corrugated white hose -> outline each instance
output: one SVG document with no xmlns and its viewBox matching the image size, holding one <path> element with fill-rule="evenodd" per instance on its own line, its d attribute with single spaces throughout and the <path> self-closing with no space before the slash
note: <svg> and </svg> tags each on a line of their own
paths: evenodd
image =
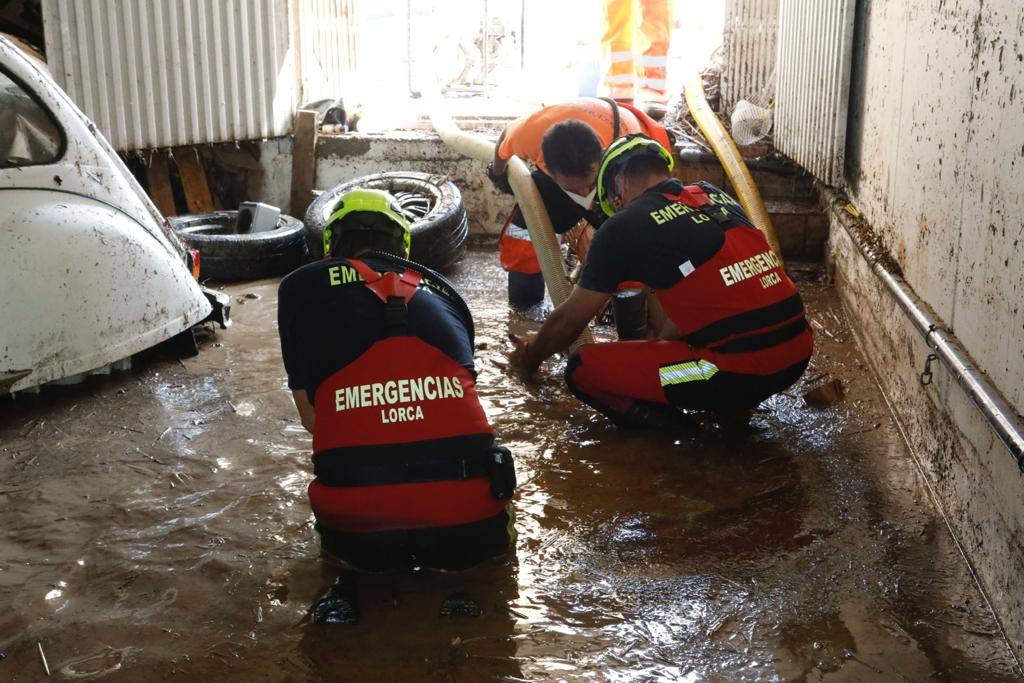
<svg viewBox="0 0 1024 683">
<path fill-rule="evenodd" d="M 558 242 L 549 216 L 527 166 L 520 158 L 513 156 L 508 162 L 507 175 L 516 199 L 523 214 L 533 246 L 537 254 L 544 280 L 553 302 L 557 306 L 564 302 L 572 291 L 572 285 L 568 280 Z M 485 163 L 492 162 L 494 155 L 494 143 L 478 136 L 471 135 L 459 129 L 443 109 L 439 97 L 428 97 L 431 121 L 437 133 L 445 143 L 457 152 Z M 581 344 L 594 342 L 590 331 L 587 327 L 570 347 L 573 351 Z"/>
</svg>

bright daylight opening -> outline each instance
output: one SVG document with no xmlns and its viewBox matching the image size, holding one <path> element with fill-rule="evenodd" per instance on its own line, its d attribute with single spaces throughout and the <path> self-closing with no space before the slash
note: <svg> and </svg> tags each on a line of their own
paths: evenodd
<svg viewBox="0 0 1024 683">
<path fill-rule="evenodd" d="M 374 132 L 415 126 L 425 111 L 417 96 L 424 82 L 436 81 L 455 116 L 504 118 L 521 115 L 543 105 L 578 96 L 609 96 L 603 77 L 609 64 L 609 52 L 601 48 L 606 31 L 606 0 L 566 0 L 545 3 L 538 0 L 417 2 L 413 0 L 383 0 L 371 3 L 357 3 L 355 22 L 355 70 L 351 88 L 345 88 L 346 104 L 361 113 L 360 131 Z M 711 0 L 700 4 L 669 0 L 671 30 L 667 69 L 667 96 L 677 97 L 688 74 L 705 66 L 722 42 L 725 0 Z M 638 24 L 632 51 L 639 57 L 649 44 Z M 642 9 L 637 7 L 638 22 L 642 20 Z"/>
</svg>

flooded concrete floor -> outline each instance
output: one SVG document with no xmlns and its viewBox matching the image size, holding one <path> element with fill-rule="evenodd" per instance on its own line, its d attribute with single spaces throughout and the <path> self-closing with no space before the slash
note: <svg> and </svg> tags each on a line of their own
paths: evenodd
<svg viewBox="0 0 1024 683">
<path fill-rule="evenodd" d="M 712 430 L 668 433 L 618 431 L 567 394 L 555 363 L 529 388 L 506 371 L 507 332 L 537 326 L 507 310 L 494 251 L 474 249 L 453 275 L 477 316 L 481 395 L 501 441 L 515 452 L 521 485 L 515 500 L 519 544 L 514 557 L 462 574 L 366 575 L 357 579 L 358 627 L 311 625 L 306 611 L 336 574 L 319 559 L 306 496 L 310 439 L 298 423 L 285 383 L 275 327 L 276 281 L 233 286 L 235 327 L 203 342 L 199 357 L 180 361 L 157 353 L 128 373 L 0 403 L 0 681 L 36 681 L 45 678 L 39 643 L 55 679 L 168 680 L 655 680 L 714 681 L 1017 680 L 1019 671 L 890 419 L 829 288 L 805 282 L 819 345 L 811 374 L 829 372 L 845 381 L 848 397 L 829 409 L 804 407 L 798 391 L 771 399 L 756 418 L 760 433 L 745 439 L 726 439 Z M 464 588 L 485 608 L 480 618 L 442 618 L 437 611 L 445 595 Z"/>
</svg>

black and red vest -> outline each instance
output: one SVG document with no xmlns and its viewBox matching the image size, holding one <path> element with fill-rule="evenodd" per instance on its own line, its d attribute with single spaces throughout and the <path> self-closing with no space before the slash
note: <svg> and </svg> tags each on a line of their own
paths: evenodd
<svg viewBox="0 0 1024 683">
<path fill-rule="evenodd" d="M 405 305 L 418 293 L 422 276 L 411 268 L 402 273 L 379 274 L 360 260 L 348 260 L 367 286 L 386 305 L 389 333 L 355 360 L 320 383 L 314 397 L 313 461 L 316 478 L 309 486 L 310 503 L 319 523 L 339 532 L 373 532 L 466 524 L 497 515 L 505 506 L 510 491 L 494 494 L 495 461 L 511 469 L 507 450 L 495 448 L 492 430 L 476 394 L 474 378 L 466 368 L 404 328 Z"/>
<path fill-rule="evenodd" d="M 757 374 L 772 374 L 807 360 L 813 349 L 812 336 L 804 315 L 804 305 L 794 284 L 786 274 L 762 232 L 753 226 L 728 224 L 724 208 L 715 206 L 699 185 L 689 185 L 679 195 L 663 194 L 667 199 L 699 211 L 704 220 L 713 220 L 723 225 L 724 243 L 710 259 L 694 267 L 688 264 L 679 266 L 683 276 L 673 287 L 654 291 L 666 314 L 677 327 L 681 338 L 692 346 L 730 355 L 730 366 L 735 371 Z"/>
</svg>

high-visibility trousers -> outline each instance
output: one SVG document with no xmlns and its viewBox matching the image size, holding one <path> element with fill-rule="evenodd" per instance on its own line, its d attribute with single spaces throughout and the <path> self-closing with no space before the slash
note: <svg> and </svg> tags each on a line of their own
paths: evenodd
<svg viewBox="0 0 1024 683">
<path fill-rule="evenodd" d="M 608 95 L 617 99 L 635 99 L 639 84 L 639 93 L 644 99 L 664 102 L 667 95 L 667 59 L 672 27 L 672 0 L 603 0 L 605 16 L 605 33 L 602 42 L 607 64 L 605 72 L 604 85 Z"/>
<path fill-rule="evenodd" d="M 709 349 L 693 347 L 680 340 L 651 340 L 585 344 L 570 356 L 565 372 L 568 388 L 581 400 L 619 424 L 626 424 L 631 409 L 638 404 L 672 405 L 678 408 L 724 412 L 753 408 L 762 400 L 789 387 L 800 377 L 807 365 L 814 347 L 809 328 L 804 334 L 771 348 L 752 352 L 722 353 Z"/>
</svg>

